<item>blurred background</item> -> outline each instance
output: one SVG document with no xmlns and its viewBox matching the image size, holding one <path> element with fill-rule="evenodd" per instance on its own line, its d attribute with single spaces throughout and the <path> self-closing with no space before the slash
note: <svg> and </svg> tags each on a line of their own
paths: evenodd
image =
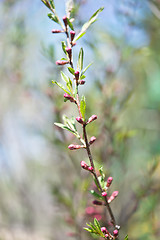
<svg viewBox="0 0 160 240">
<path fill-rule="evenodd" d="M 83 228 L 87 222 L 92 222 L 94 217 L 100 220 L 101 225 L 113 229 L 109 225 L 109 217 L 104 209 L 97 207 L 92 204 L 93 199 L 88 190 L 93 188 L 93 183 L 90 175 L 81 169 L 80 160 L 88 161 L 84 152 L 69 152 L 66 146 L 77 141 L 71 135 L 55 127 L 53 122 L 62 122 L 63 113 L 69 117 L 78 114 L 71 103 L 63 103 L 63 92 L 51 83 L 52 79 L 60 81 L 60 70 L 66 71 L 66 67 L 57 67 L 54 62 L 64 56 L 61 47 L 61 41 L 65 39 L 64 34 L 54 35 L 50 31 L 58 26 L 47 17 L 49 10 L 38 0 L 0 0 L 0 7 L 0 240 L 14 239 L 18 240 L 29 239 L 94 239 Z M 99 7 L 104 6 L 104 10 L 82 39 L 78 41 L 74 49 L 75 59 L 81 46 L 85 49 L 84 65 L 94 62 L 86 74 L 86 82 L 85 87 L 81 87 L 80 94 L 84 92 L 87 100 L 87 118 L 94 114 L 98 115 L 97 121 L 88 126 L 88 136 L 97 136 L 97 140 L 92 149 L 97 167 L 103 165 L 106 176 L 113 176 L 114 180 L 110 191 L 119 190 L 119 195 L 111 205 L 118 224 L 122 226 L 119 239 L 123 239 L 128 234 L 131 240 L 154 240 L 160 238 L 160 53 L 160 0 L 122 0 L 118 1 L 114 0 L 73 0 L 75 8 L 73 13 L 75 20 L 74 26 L 77 34 L 81 27 Z M 65 1 L 55 1 L 56 11 L 61 19 L 65 14 Z"/>
</svg>

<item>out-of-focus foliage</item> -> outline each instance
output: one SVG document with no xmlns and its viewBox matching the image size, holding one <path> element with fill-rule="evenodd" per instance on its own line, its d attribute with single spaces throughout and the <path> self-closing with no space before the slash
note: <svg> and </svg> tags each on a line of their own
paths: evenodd
<svg viewBox="0 0 160 240">
<path fill-rule="evenodd" d="M 0 231 L 1 239 L 61 239 L 73 237 L 77 239 L 90 239 L 89 235 L 83 231 L 86 222 L 93 222 L 94 216 L 107 228 L 106 221 L 106 213 L 100 208 L 92 205 L 93 198 L 88 191 L 92 186 L 90 175 L 80 169 L 80 160 L 86 160 L 86 156 L 80 149 L 80 154 L 68 151 L 67 146 L 72 142 L 78 141 L 69 134 L 53 126 L 53 122 L 62 122 L 62 116 L 67 113 L 67 117 L 76 116 L 75 110 L 68 102 L 63 104 L 63 93 L 58 87 L 51 84 L 51 78 L 60 82 L 60 70 L 66 70 L 55 66 L 55 62 L 62 54 L 60 40 L 64 40 L 63 36 L 52 36 L 54 44 L 50 45 L 47 40 L 37 51 L 37 46 L 49 36 L 42 37 L 45 26 L 50 23 L 49 19 L 44 25 L 44 19 L 47 19 L 47 12 L 40 3 L 33 5 L 33 1 L 28 1 L 27 7 L 33 11 L 36 18 L 42 17 L 35 33 L 28 30 L 30 15 L 25 10 L 25 1 L 6 1 L 0 1 L 0 29 L 1 33 L 0 48 L 0 72 L 1 78 L 0 103 L 0 164 L 1 168 L 0 183 L 0 220 L 1 224 Z M 112 204 L 113 211 L 121 228 L 120 239 L 124 239 L 127 233 L 131 240 L 154 240 L 160 238 L 160 123 L 160 71 L 159 67 L 160 35 L 159 29 L 160 23 L 160 1 L 118 1 L 95 1 L 78 1 L 74 12 L 76 20 L 76 31 L 85 22 L 86 17 L 90 17 L 97 7 L 106 6 L 100 18 L 83 39 L 78 41 L 75 50 L 76 56 L 83 44 L 85 67 L 94 59 L 94 63 L 86 73 L 85 93 L 86 97 L 86 118 L 94 114 L 98 115 L 97 121 L 88 126 L 89 136 L 96 136 L 97 140 L 92 147 L 93 154 L 98 166 L 103 165 L 106 176 L 113 176 L 114 180 L 112 190 L 119 190 L 119 195 Z M 64 11 L 55 0 L 60 12 L 60 16 L 64 16 Z"/>
</svg>

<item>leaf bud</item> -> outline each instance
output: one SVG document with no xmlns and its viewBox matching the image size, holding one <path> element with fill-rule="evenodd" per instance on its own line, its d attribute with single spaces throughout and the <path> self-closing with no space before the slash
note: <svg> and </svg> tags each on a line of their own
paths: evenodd
<svg viewBox="0 0 160 240">
<path fill-rule="evenodd" d="M 84 123 L 81 117 L 76 117 L 77 122 L 80 122 L 78 123 L 83 124 Z"/>
<path fill-rule="evenodd" d="M 67 61 L 61 60 L 57 60 L 56 63 L 56 65 L 64 65 L 70 63 Z"/>
<path fill-rule="evenodd" d="M 107 192 L 102 192 L 102 196 L 104 197 L 107 196 Z"/>
<path fill-rule="evenodd" d="M 110 187 L 111 183 L 112 183 L 113 179 L 112 177 L 108 177 L 107 181 L 107 185 L 105 186 Z"/>
<path fill-rule="evenodd" d="M 96 139 L 95 135 L 94 137 L 93 135 L 90 139 L 89 143 L 90 145 L 94 143 Z"/>
<path fill-rule="evenodd" d="M 75 78 L 78 82 L 79 78 L 79 71 L 75 71 L 74 75 L 75 73 Z"/>
<path fill-rule="evenodd" d="M 64 24 L 67 29 L 68 22 L 67 19 L 67 16 L 64 16 L 63 19 Z"/>
<path fill-rule="evenodd" d="M 93 115 L 88 119 L 87 124 L 92 122 L 93 121 L 97 119 L 97 115 Z"/>
<path fill-rule="evenodd" d="M 62 31 L 58 29 L 54 29 L 53 28 L 52 33 L 61 33 Z"/>
<path fill-rule="evenodd" d="M 75 31 L 71 30 L 70 33 L 71 38 L 71 42 L 72 42 L 75 36 Z"/>
<path fill-rule="evenodd" d="M 67 147 L 71 150 L 76 150 L 81 148 L 85 148 L 84 147 L 83 145 L 77 145 L 71 144 Z"/>
</svg>

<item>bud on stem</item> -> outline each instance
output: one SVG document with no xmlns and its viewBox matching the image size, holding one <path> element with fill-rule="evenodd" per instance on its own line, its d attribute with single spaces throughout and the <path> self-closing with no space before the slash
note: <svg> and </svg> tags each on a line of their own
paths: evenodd
<svg viewBox="0 0 160 240">
<path fill-rule="evenodd" d="M 76 102 L 76 101 L 73 97 L 66 93 L 64 94 L 64 98 L 66 98 L 68 100 L 70 100 L 70 102 Z"/>
<path fill-rule="evenodd" d="M 67 61 L 61 60 L 57 60 L 56 63 L 56 65 L 64 65 L 70 63 Z"/>
<path fill-rule="evenodd" d="M 67 20 L 67 16 L 64 16 L 63 19 L 64 24 L 67 29 L 68 24 Z"/>
<path fill-rule="evenodd" d="M 90 138 L 89 145 L 90 145 L 94 143 L 96 139 L 97 138 L 93 136 Z"/>
<path fill-rule="evenodd" d="M 87 124 L 92 122 L 97 119 L 97 115 L 93 115 L 88 119 Z"/>
<path fill-rule="evenodd" d="M 62 31 L 58 29 L 54 29 L 53 28 L 52 33 L 61 33 Z"/>
<path fill-rule="evenodd" d="M 85 148 L 85 146 L 83 145 L 77 145 L 71 144 L 67 147 L 71 150 L 75 150 L 83 148 Z"/>
<path fill-rule="evenodd" d="M 108 177 L 107 181 L 107 185 L 105 186 L 110 187 L 111 183 L 112 183 L 113 179 L 112 177 Z"/>
<path fill-rule="evenodd" d="M 68 54 L 70 61 L 72 57 L 72 50 L 69 46 L 68 48 L 67 46 L 66 51 Z"/>
<path fill-rule="evenodd" d="M 75 32 L 73 31 L 74 30 L 70 31 L 71 43 L 73 41 L 75 36 Z"/>
</svg>

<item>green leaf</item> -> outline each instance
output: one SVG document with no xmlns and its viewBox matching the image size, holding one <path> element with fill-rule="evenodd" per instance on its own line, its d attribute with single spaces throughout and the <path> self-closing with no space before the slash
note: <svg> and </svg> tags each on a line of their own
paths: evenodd
<svg viewBox="0 0 160 240">
<path fill-rule="evenodd" d="M 75 75 L 75 70 L 73 68 L 69 67 L 68 68 L 69 72 L 74 75 Z"/>
<path fill-rule="evenodd" d="M 68 24 L 72 31 L 73 30 L 74 32 L 74 28 L 73 25 L 67 17 L 67 20 Z"/>
<path fill-rule="evenodd" d="M 80 78 L 80 80 L 86 78 L 86 76 L 85 75 L 81 75 Z"/>
<path fill-rule="evenodd" d="M 86 71 L 93 63 L 92 61 L 82 72 L 81 75 L 83 75 Z"/>
<path fill-rule="evenodd" d="M 67 84 L 66 85 L 68 89 L 72 94 L 73 96 L 73 91 L 72 82 L 70 78 L 69 79 L 69 80 Z"/>
<path fill-rule="evenodd" d="M 47 7 L 50 9 L 50 6 L 46 0 L 41 0 L 45 5 Z"/>
<path fill-rule="evenodd" d="M 82 96 L 80 104 L 80 110 L 83 118 L 85 121 L 85 117 L 86 105 L 85 98 L 86 97 Z"/>
<path fill-rule="evenodd" d="M 83 67 L 83 57 L 84 55 L 83 48 L 81 48 L 79 53 L 78 64 L 79 70 L 82 71 Z"/>
<path fill-rule="evenodd" d="M 50 0 L 50 4 L 53 9 L 55 9 L 54 1 L 52 0 Z"/>
<path fill-rule="evenodd" d="M 58 16 L 55 16 L 51 13 L 49 13 L 48 16 L 50 19 L 57 23 L 59 23 L 59 21 L 57 17 Z"/>
<path fill-rule="evenodd" d="M 94 224 L 97 228 L 100 232 L 101 231 L 101 227 L 97 219 L 95 217 L 94 219 Z"/>
<path fill-rule="evenodd" d="M 52 81 L 53 84 L 57 84 L 63 91 L 70 95 L 71 95 L 71 93 L 65 89 L 65 88 L 61 83 L 54 81 Z"/>
<path fill-rule="evenodd" d="M 64 41 L 62 41 L 61 44 L 62 44 L 62 48 L 65 54 L 67 55 L 66 49 L 66 45 Z"/>
<path fill-rule="evenodd" d="M 74 43 L 82 37 L 84 36 L 86 32 L 82 32 L 84 33 L 79 34 L 74 38 L 73 43 Z"/>
<path fill-rule="evenodd" d="M 129 239 L 128 236 L 128 234 L 124 239 L 124 240 L 128 240 Z"/>
<path fill-rule="evenodd" d="M 93 230 L 89 228 L 84 228 L 84 230 L 89 231 L 87 232 L 93 233 Z"/>
<path fill-rule="evenodd" d="M 63 80 L 67 83 L 69 82 L 69 80 L 67 76 L 68 75 L 64 75 L 66 74 L 61 71 L 61 76 Z"/>
<path fill-rule="evenodd" d="M 89 27 L 90 25 L 96 21 L 96 19 L 101 11 L 105 8 L 102 7 L 98 9 L 91 17 L 88 22 L 85 23 L 82 27 L 81 31 L 80 32 L 75 38 L 73 42 L 75 42 L 80 38 L 82 34 L 86 32 L 86 31 Z"/>
<path fill-rule="evenodd" d="M 102 200 L 103 200 L 103 197 L 97 193 L 93 190 L 90 190 L 90 192 L 94 197 L 99 199 Z"/>
<path fill-rule="evenodd" d="M 65 125 L 61 123 L 55 123 L 53 124 L 61 128 L 71 132 L 71 133 L 75 134 L 75 132 Z"/>
<path fill-rule="evenodd" d="M 69 119 L 66 115 L 63 115 L 63 120 L 65 125 L 66 125 L 72 130 L 75 132 L 77 132 L 77 134 L 78 134 L 75 123 L 75 118 L 73 117 Z"/>
</svg>

